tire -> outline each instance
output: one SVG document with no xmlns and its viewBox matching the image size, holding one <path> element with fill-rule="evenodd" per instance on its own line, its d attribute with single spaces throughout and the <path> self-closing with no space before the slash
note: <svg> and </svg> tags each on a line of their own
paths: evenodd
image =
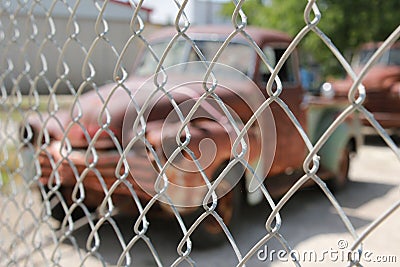
<svg viewBox="0 0 400 267">
<path fill-rule="evenodd" d="M 213 215 L 208 215 L 198 226 L 191 236 L 191 240 L 194 242 L 194 246 L 202 249 L 210 247 L 214 247 L 223 243 L 227 238 L 223 229 Z M 222 197 L 218 199 L 217 205 L 215 210 L 222 219 L 224 223 L 230 230 L 235 227 L 235 223 L 237 222 L 237 218 L 240 212 L 242 202 L 241 185 L 240 180 L 233 188 Z M 205 212 L 204 207 L 199 207 L 199 209 L 190 216 L 190 220 L 193 224 L 199 216 Z M 217 189 L 217 196 L 219 190 L 226 191 L 226 186 L 233 187 L 229 182 L 223 179 Z M 241 168 L 234 166 L 227 175 L 238 175 L 242 176 Z M 213 177 L 215 180 L 226 166 L 225 164 L 220 166 Z M 236 179 L 232 179 L 237 181 Z M 211 206 L 210 202 L 209 206 Z"/>
<path fill-rule="evenodd" d="M 329 188 L 332 192 L 337 192 L 343 190 L 346 186 L 349 181 L 350 159 L 352 150 L 350 144 L 348 144 L 341 152 L 341 154 L 339 160 L 339 169 L 336 175 L 331 179 L 327 182 L 327 184 Z"/>
<path fill-rule="evenodd" d="M 65 212 L 62 204 L 60 198 L 59 200 L 55 193 L 50 197 L 49 201 L 51 206 L 51 217 L 57 221 L 61 223 L 62 223 L 66 215 L 66 212 Z M 69 202 L 72 202 L 71 198 L 70 193 L 68 195 L 68 192 L 73 192 L 70 190 L 68 190 L 62 186 L 61 186 L 58 191 L 62 196 L 68 208 L 70 207 Z M 72 212 L 71 217 L 74 222 L 85 216 L 85 213 L 82 208 L 78 207 Z M 47 185 L 44 185 L 43 187 L 46 194 L 50 192 L 50 190 Z M 90 213 L 96 209 L 88 209 Z M 42 201 L 44 201 L 43 196 L 42 197 Z"/>
</svg>

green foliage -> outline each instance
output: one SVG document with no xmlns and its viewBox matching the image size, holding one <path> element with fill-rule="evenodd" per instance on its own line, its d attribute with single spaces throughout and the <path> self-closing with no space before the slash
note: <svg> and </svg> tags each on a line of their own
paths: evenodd
<svg viewBox="0 0 400 267">
<path fill-rule="evenodd" d="M 346 0 L 342 1 L 338 0 L 321 0 L 316 3 L 322 14 L 318 27 L 331 39 L 334 44 L 342 53 L 347 54 L 362 43 L 370 41 L 380 41 L 386 39 L 400 23 L 400 15 L 399 17 L 400 4 L 400 0 Z M 304 20 L 304 12 L 307 2 L 306 0 L 270 0 L 268 5 L 263 4 L 263 0 L 247 0 L 243 6 L 243 10 L 247 16 L 249 25 L 254 25 L 258 26 L 278 29 L 287 32 L 294 37 L 306 24 Z M 321 64 L 323 73 L 328 74 L 337 74 L 341 69 L 337 61 L 316 34 L 309 33 L 301 43 L 301 47 L 304 53 L 311 55 L 317 63 Z M 224 16 L 231 16 L 235 7 L 233 3 L 227 3 L 223 9 Z"/>
</svg>

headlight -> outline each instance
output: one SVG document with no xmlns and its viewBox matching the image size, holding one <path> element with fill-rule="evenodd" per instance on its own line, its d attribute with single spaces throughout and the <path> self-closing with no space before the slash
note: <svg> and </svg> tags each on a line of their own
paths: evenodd
<svg viewBox="0 0 400 267">
<path fill-rule="evenodd" d="M 332 84 L 328 82 L 326 82 L 321 86 L 320 91 L 321 95 L 328 98 L 333 98 L 335 94 Z"/>
</svg>

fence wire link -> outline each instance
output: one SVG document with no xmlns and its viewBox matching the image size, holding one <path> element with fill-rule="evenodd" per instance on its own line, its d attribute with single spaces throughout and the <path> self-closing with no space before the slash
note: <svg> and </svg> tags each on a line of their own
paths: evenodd
<svg viewBox="0 0 400 267">
<path fill-rule="evenodd" d="M 319 151 L 338 127 L 350 116 L 357 112 L 363 114 L 400 160 L 399 148 L 371 114 L 363 105 L 366 95 L 361 80 L 379 57 L 400 35 L 400 27 L 394 30 L 360 73 L 356 74 L 342 54 L 317 25 L 322 18 L 317 1 L 304 1 L 304 27 L 300 30 L 275 66 L 270 65 L 268 58 L 246 30 L 247 18 L 241 7 L 244 1 L 232 1 L 236 7 L 232 15 L 232 30 L 209 63 L 187 31 L 191 26 L 185 9 L 189 1 L 172 1 L 177 11 L 174 21 L 175 34 L 161 54 L 154 50 L 147 38 L 148 26 L 141 12 L 147 1 L 125 1 L 131 8 L 131 18 L 124 21 L 129 36 L 121 47 L 111 36 L 113 29 L 107 16 L 112 1 L 53 0 L 41 1 L 26 0 L 12 1 L 1 0 L 0 5 L 0 71 L 1 98 L 0 143 L 1 148 L 0 165 L 0 266 L 135 266 L 135 246 L 145 246 L 152 266 L 197 266 L 191 252 L 197 247 L 192 240 L 193 234 L 207 218 L 213 217 L 220 226 L 232 248 L 238 266 L 244 266 L 266 244 L 275 238 L 289 254 L 291 249 L 289 239 L 281 231 L 282 219 L 279 213 L 302 185 L 312 180 L 320 187 L 353 238 L 351 251 L 362 251 L 362 244 L 366 237 L 400 206 L 400 200 L 394 203 L 363 232 L 358 234 L 342 207 L 317 173 L 320 164 Z M 285 90 L 278 73 L 303 39 L 310 34 L 318 35 L 354 81 L 348 95 L 348 105 L 314 144 L 281 95 Z M 308 151 L 303 163 L 303 173 L 277 203 L 250 165 L 245 156 L 246 145 L 245 136 L 256 120 L 273 103 L 278 104 L 300 135 Z M 217 63 L 230 42 L 235 36 L 242 36 L 272 73 L 265 88 L 268 97 L 258 108 L 246 124 L 241 128 L 215 90 L 218 84 Z M 259 189 L 272 211 L 265 222 L 265 234 L 248 250 L 240 249 L 230 228 L 226 225 L 217 208 L 219 201 L 216 188 L 225 181 L 227 173 L 241 165 L 255 175 Z M 213 181 L 205 171 L 201 162 L 189 146 L 191 135 L 190 124 L 198 108 L 211 97 L 228 119 L 236 134 L 232 150 L 234 157 Z M 184 112 L 167 89 L 169 84 L 166 59 L 179 40 L 187 41 L 204 64 L 203 94 L 196 99 L 189 112 Z M 183 219 L 178 206 L 168 193 L 170 177 L 168 172 L 174 159 L 184 152 L 195 163 L 208 191 L 201 204 L 201 210 L 190 224 Z M 176 138 L 177 146 L 167 159 L 163 159 L 150 143 L 146 131 L 149 126 L 144 116 L 158 94 L 166 96 L 178 117 L 180 124 Z M 176 246 L 176 253 L 173 263 L 164 262 L 156 245 L 158 241 L 149 234 L 151 222 L 159 219 L 149 216 L 161 200 L 177 222 L 179 242 Z M 131 91 L 130 70 L 126 64 L 129 52 L 135 46 L 144 47 L 157 63 L 152 81 L 152 91 L 142 105 L 138 103 L 138 97 Z M 132 147 L 142 145 L 153 159 L 158 172 L 154 184 L 154 193 L 147 202 L 143 201 L 135 190 L 129 175 L 133 164 L 128 160 Z M 113 130 L 113 109 L 108 102 L 120 94 L 131 102 L 137 119 L 132 122 L 133 136 L 121 142 Z M 130 193 L 129 209 L 137 211 L 137 215 L 130 217 L 130 233 L 124 232 L 115 217 L 119 212 L 114 199 L 120 187 Z M 113 64 L 113 73 L 108 73 L 113 85 L 106 96 L 99 88 L 98 75 L 102 67 L 93 56 L 101 49 L 107 50 L 110 58 L 105 64 Z M 119 159 L 113 170 L 112 184 L 104 173 L 104 152 L 97 146 L 106 135 L 115 147 Z M 95 119 L 98 126 L 95 130 L 88 128 L 83 113 L 88 103 L 80 98 L 87 91 L 95 91 L 100 112 Z M 96 210 L 84 204 L 91 194 L 83 184 L 88 179 L 97 181 L 103 198 Z M 69 135 L 77 131 L 81 132 L 86 145 L 83 162 L 79 164 L 73 160 L 76 150 Z M 121 252 L 115 262 L 110 262 L 103 256 L 105 243 L 103 235 L 112 236 Z M 89 43 L 85 43 L 84 22 L 78 18 L 84 8 L 96 14 Z M 71 171 L 70 175 L 74 185 L 66 200 L 61 172 L 67 166 Z M 76 68 L 69 57 L 71 48 L 79 50 L 79 80 L 71 77 Z M 63 132 L 58 148 L 52 145 L 53 137 L 50 128 Z M 86 243 L 82 245 L 77 237 L 82 226 L 89 228 Z M 39 133 L 33 131 L 27 122 L 35 116 L 42 126 Z M 65 214 L 60 223 L 51 218 L 57 204 Z M 67 105 L 69 109 L 70 122 L 64 126 L 61 111 Z M 68 18 L 64 24 L 56 22 L 61 10 Z M 48 160 L 49 169 L 41 168 L 43 160 Z M 50 179 L 45 185 L 41 181 L 43 174 Z M 294 257 L 294 264 L 300 267 L 300 262 Z M 49 78 L 52 72 L 56 73 L 56 79 Z M 77 212 L 81 214 L 80 218 L 74 217 Z M 29 141 L 35 136 L 36 143 Z M 57 94 L 64 89 L 64 95 Z"/>
</svg>

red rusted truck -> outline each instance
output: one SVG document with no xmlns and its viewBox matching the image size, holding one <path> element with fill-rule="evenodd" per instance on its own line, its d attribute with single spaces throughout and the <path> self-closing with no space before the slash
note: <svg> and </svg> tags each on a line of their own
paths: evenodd
<svg viewBox="0 0 400 267">
<path fill-rule="evenodd" d="M 243 34 L 236 35 L 228 44 L 224 44 L 233 28 L 222 26 L 195 26 L 178 37 L 175 29 L 163 29 L 149 38 L 150 48 L 146 45 L 138 57 L 134 70 L 126 77 L 79 96 L 69 109 L 61 110 L 40 118 L 31 118 L 26 126 L 25 136 L 38 150 L 40 165 L 36 172 L 44 201 L 51 200 L 55 203 L 48 212 L 55 218 L 66 223 L 65 214 L 72 214 L 73 220 L 97 209 L 102 213 L 110 211 L 137 216 L 145 206 L 151 207 L 149 216 L 173 217 L 178 211 L 183 218 L 194 218 L 216 203 L 215 209 L 226 225 L 231 225 L 242 199 L 254 204 L 266 199 L 257 184 L 263 183 L 273 197 L 280 197 L 304 174 L 303 163 L 309 151 L 299 129 L 300 125 L 314 144 L 341 111 L 340 103 L 315 98 L 305 100 L 305 90 L 301 87 L 297 50 L 293 52 L 283 64 L 269 93 L 266 87 L 271 74 L 266 62 L 273 68 L 277 64 L 291 42 L 287 34 L 271 30 L 246 27 L 246 33 L 252 37 L 252 42 Z M 347 120 L 340 125 L 318 153 L 320 157 L 319 176 L 337 187 L 343 186 L 347 180 L 351 153 L 356 152 L 358 128 L 354 120 Z M 221 241 L 226 235 L 211 212 L 202 222 L 196 231 L 198 238 L 206 237 L 208 244 Z M 215 188 L 217 203 L 210 193 Z M 279 96 L 272 96 L 277 90 L 281 90 Z"/>
<path fill-rule="evenodd" d="M 362 81 L 366 91 L 366 98 L 363 104 L 373 115 L 378 122 L 387 130 L 393 130 L 396 134 L 400 128 L 400 42 L 397 41 L 387 50 L 383 54 L 369 70 Z M 344 79 L 333 79 L 324 84 L 322 92 L 332 98 L 338 99 L 347 97 L 348 92 L 354 82 L 348 74 Z M 352 66 L 356 73 L 359 73 L 369 60 L 382 44 L 382 42 L 371 42 L 362 45 L 354 54 L 352 61 Z M 369 126 L 371 124 L 362 116 L 362 121 L 365 126 Z"/>
</svg>

